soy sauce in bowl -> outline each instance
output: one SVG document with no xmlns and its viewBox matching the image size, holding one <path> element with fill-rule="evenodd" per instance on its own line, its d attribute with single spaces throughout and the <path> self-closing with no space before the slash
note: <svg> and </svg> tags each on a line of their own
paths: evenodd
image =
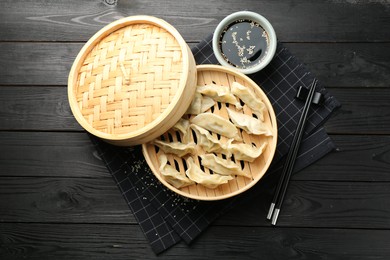
<svg viewBox="0 0 390 260">
<path fill-rule="evenodd" d="M 240 11 L 231 14 L 226 17 L 219 23 L 214 32 L 212 43 L 213 51 L 219 63 L 223 66 L 233 68 L 245 74 L 252 74 L 261 70 L 270 63 L 273 58 L 276 51 L 277 43 L 277 38 L 272 25 L 266 18 L 256 13 L 248 11 Z"/>
<path fill-rule="evenodd" d="M 260 63 L 264 59 L 268 52 L 269 46 L 269 40 L 267 32 L 264 29 L 259 23 L 246 19 L 240 19 L 230 24 L 223 29 L 219 40 L 219 44 L 222 56 L 232 66 L 245 69 L 246 68 L 252 67 Z"/>
</svg>

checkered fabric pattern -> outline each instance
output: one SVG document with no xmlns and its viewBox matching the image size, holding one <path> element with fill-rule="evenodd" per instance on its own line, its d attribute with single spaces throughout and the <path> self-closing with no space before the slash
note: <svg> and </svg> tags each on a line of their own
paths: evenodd
<svg viewBox="0 0 390 260">
<path fill-rule="evenodd" d="M 263 180 L 246 192 L 236 197 L 220 201 L 199 201 L 185 198 L 174 193 L 161 184 L 154 176 L 143 157 L 140 146 L 126 148 L 112 146 L 92 136 L 92 141 L 133 213 L 150 244 L 153 251 L 158 254 L 182 240 L 186 243 L 190 243 L 205 230 L 213 221 L 232 207 L 237 203 L 241 203 L 256 196 Z M 308 87 L 314 78 L 310 72 L 285 48 L 279 43 L 275 57 L 269 65 L 262 71 L 251 76 L 254 81 L 258 83 L 268 96 L 274 108 L 278 122 L 278 140 L 277 151 L 271 167 L 263 179 L 280 174 L 283 163 L 282 157 L 287 154 L 304 102 L 295 99 L 296 90 L 300 86 Z M 336 108 L 340 106 L 337 100 L 319 85 L 316 89 L 325 96 L 324 105 L 311 108 L 306 127 L 306 134 L 303 139 L 295 167 L 294 172 L 306 167 L 325 155 L 335 148 L 334 144 L 321 126 Z M 211 42 L 212 35 L 192 49 L 197 64 L 218 63 L 212 52 Z"/>
</svg>

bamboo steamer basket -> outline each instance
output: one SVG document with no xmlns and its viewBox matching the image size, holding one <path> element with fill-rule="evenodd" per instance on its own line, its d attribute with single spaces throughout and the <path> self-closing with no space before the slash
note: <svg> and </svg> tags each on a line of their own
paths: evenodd
<svg viewBox="0 0 390 260">
<path fill-rule="evenodd" d="M 153 173 L 166 187 L 180 195 L 193 199 L 202 200 L 219 200 L 228 198 L 239 194 L 247 190 L 256 184 L 266 172 L 270 165 L 276 150 L 277 138 L 277 123 L 275 114 L 272 106 L 266 95 L 256 83 L 247 76 L 236 70 L 217 65 L 199 65 L 197 68 L 197 85 L 217 84 L 230 87 L 233 82 L 237 82 L 253 90 L 256 95 L 261 99 L 266 106 L 264 114 L 264 122 L 273 132 L 273 136 L 257 135 L 250 135 L 243 131 L 240 134 L 244 143 L 254 144 L 259 148 L 263 142 L 267 142 L 267 145 L 260 156 L 252 162 L 248 162 L 240 161 L 235 163 L 240 164 L 243 171 L 250 174 L 251 178 L 236 176 L 226 184 L 223 184 L 214 189 L 210 189 L 198 184 L 193 185 L 178 189 L 168 183 L 159 170 L 159 163 L 158 156 L 162 151 L 158 149 L 151 143 L 143 144 L 143 151 L 145 158 Z M 175 155 L 167 154 L 168 160 L 172 166 L 174 165 L 178 171 L 185 173 L 186 167 L 185 158 L 181 158 Z M 229 120 L 226 108 L 226 104 L 216 102 L 215 106 L 205 112 L 211 112 L 219 115 Z M 178 136 L 183 135 L 179 132 L 171 129 L 163 135 L 164 140 L 178 141 Z M 203 150 L 197 145 L 196 154 L 191 155 L 197 165 L 200 165 L 199 155 L 204 154 Z M 248 115 L 252 115 L 252 110 L 245 105 L 242 112 Z M 192 134 L 191 132 L 190 142 L 196 142 Z M 221 141 L 227 141 L 226 137 L 221 136 Z M 208 169 L 204 167 L 206 173 L 210 173 Z M 195 115 L 191 115 L 188 119 L 191 119 Z"/>
<path fill-rule="evenodd" d="M 123 146 L 129 146 L 145 143 L 161 135 L 174 125 L 186 111 L 192 100 L 196 87 L 196 67 L 193 55 L 187 44 L 175 28 L 163 20 L 149 16 L 133 16 L 120 19 L 106 26 L 91 37 L 78 54 L 71 68 L 68 80 L 68 98 L 73 115 L 81 126 L 90 133 L 112 144 Z"/>
</svg>

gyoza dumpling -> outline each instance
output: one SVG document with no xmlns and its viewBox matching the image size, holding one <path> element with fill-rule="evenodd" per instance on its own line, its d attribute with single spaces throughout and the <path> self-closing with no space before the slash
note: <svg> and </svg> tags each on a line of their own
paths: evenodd
<svg viewBox="0 0 390 260">
<path fill-rule="evenodd" d="M 261 155 L 264 149 L 267 144 L 267 142 L 265 142 L 258 148 L 250 144 L 241 143 L 237 144 L 234 144 L 230 142 L 228 146 L 229 153 L 234 155 L 235 160 L 242 160 L 250 162 L 252 162 Z"/>
<path fill-rule="evenodd" d="M 233 138 L 236 140 L 241 140 L 241 138 L 239 137 L 237 128 L 228 120 L 218 115 L 211 113 L 205 113 L 195 116 L 191 121 L 192 123 L 204 128 L 215 133 L 225 136 L 229 138 Z"/>
<path fill-rule="evenodd" d="M 202 113 L 206 111 L 213 106 L 214 106 L 215 102 L 212 98 L 205 96 L 204 96 L 200 93 L 196 92 L 194 97 L 189 108 L 187 110 L 185 114 L 192 114 L 196 115 Z"/>
<path fill-rule="evenodd" d="M 184 143 L 188 143 L 190 139 L 189 140 L 190 136 L 189 127 L 190 123 L 189 120 L 182 118 L 171 128 L 174 130 L 176 130 L 182 133 L 182 136 L 181 141 Z"/>
<path fill-rule="evenodd" d="M 192 157 L 190 157 L 186 160 L 188 169 L 187 168 L 186 175 L 187 175 L 189 179 L 208 188 L 213 189 L 222 184 L 224 184 L 233 179 L 233 177 L 231 176 L 224 176 L 217 174 L 210 174 L 206 173 L 196 164 L 195 163 Z"/>
<path fill-rule="evenodd" d="M 251 175 L 246 173 L 241 170 L 241 167 L 232 161 L 229 161 L 218 157 L 213 154 L 206 154 L 200 156 L 202 160 L 202 164 L 203 166 L 208 168 L 214 172 L 223 175 L 236 175 L 243 176 L 251 179 Z"/>
<path fill-rule="evenodd" d="M 159 140 L 155 139 L 153 143 L 160 148 L 166 153 L 169 153 L 174 154 L 180 157 L 181 157 L 187 154 L 194 154 L 195 152 L 196 144 L 194 143 L 188 143 L 186 144 L 178 142 L 166 142 Z"/>
<path fill-rule="evenodd" d="M 235 105 L 238 109 L 241 109 L 242 107 L 239 101 L 230 91 L 228 87 L 217 85 L 206 85 L 202 86 L 198 86 L 197 88 L 197 92 L 210 97 L 214 99 L 215 101 L 227 103 Z"/>
<path fill-rule="evenodd" d="M 189 128 L 190 122 L 189 124 L 189 120 L 181 118 L 172 128 L 174 129 L 172 130 L 177 130 L 181 132 L 184 136 L 186 134 Z"/>
<path fill-rule="evenodd" d="M 201 112 L 199 113 L 202 113 L 206 111 L 215 105 L 215 100 L 210 97 L 206 96 L 202 96 L 201 107 Z"/>
<path fill-rule="evenodd" d="M 240 112 L 235 111 L 231 109 L 227 108 L 228 114 L 230 118 L 234 124 L 235 125 L 240 128 L 247 132 L 249 134 L 259 135 L 263 134 L 267 136 L 272 136 L 272 131 L 268 127 L 268 126 L 261 121 L 249 115 L 244 114 Z"/>
<path fill-rule="evenodd" d="M 160 165 L 159 169 L 161 174 L 163 175 L 165 180 L 170 184 L 175 187 L 179 189 L 193 184 L 195 183 L 187 177 L 184 173 L 180 173 L 180 172 L 176 170 L 176 168 L 171 165 L 168 164 L 168 160 L 166 155 L 163 153 L 161 153 L 158 158 L 159 160 Z"/>
<path fill-rule="evenodd" d="M 265 105 L 255 94 L 251 89 L 242 85 L 237 82 L 233 82 L 232 85 L 231 89 L 232 93 L 243 101 L 248 107 L 252 109 L 253 113 L 262 121 L 264 121 L 264 113 Z"/>
<path fill-rule="evenodd" d="M 195 92 L 194 98 L 193 99 L 189 107 L 185 113 L 186 114 L 199 114 L 201 110 L 202 96 L 200 93 Z"/>
<path fill-rule="evenodd" d="M 226 144 L 223 143 L 214 136 L 209 133 L 209 131 L 197 125 L 193 124 L 192 123 L 190 127 L 194 130 L 194 131 L 196 135 L 197 143 L 199 145 L 207 152 L 211 153 L 213 152 L 220 153 L 224 153 L 226 149 Z"/>
</svg>

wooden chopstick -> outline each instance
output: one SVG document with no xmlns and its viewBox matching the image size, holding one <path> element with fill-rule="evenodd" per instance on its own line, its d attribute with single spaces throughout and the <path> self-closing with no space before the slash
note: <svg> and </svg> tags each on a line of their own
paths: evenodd
<svg viewBox="0 0 390 260">
<path fill-rule="evenodd" d="M 268 220 L 272 218 L 271 225 L 276 225 L 279 214 L 285 195 L 291 175 L 296 159 L 300 145 L 301 140 L 304 132 L 304 129 L 308 113 L 314 96 L 315 90 L 318 80 L 314 79 L 310 87 L 309 93 L 307 98 L 299 121 L 287 156 L 285 164 L 284 163 L 282 174 L 277 186 L 267 217 Z"/>
</svg>

